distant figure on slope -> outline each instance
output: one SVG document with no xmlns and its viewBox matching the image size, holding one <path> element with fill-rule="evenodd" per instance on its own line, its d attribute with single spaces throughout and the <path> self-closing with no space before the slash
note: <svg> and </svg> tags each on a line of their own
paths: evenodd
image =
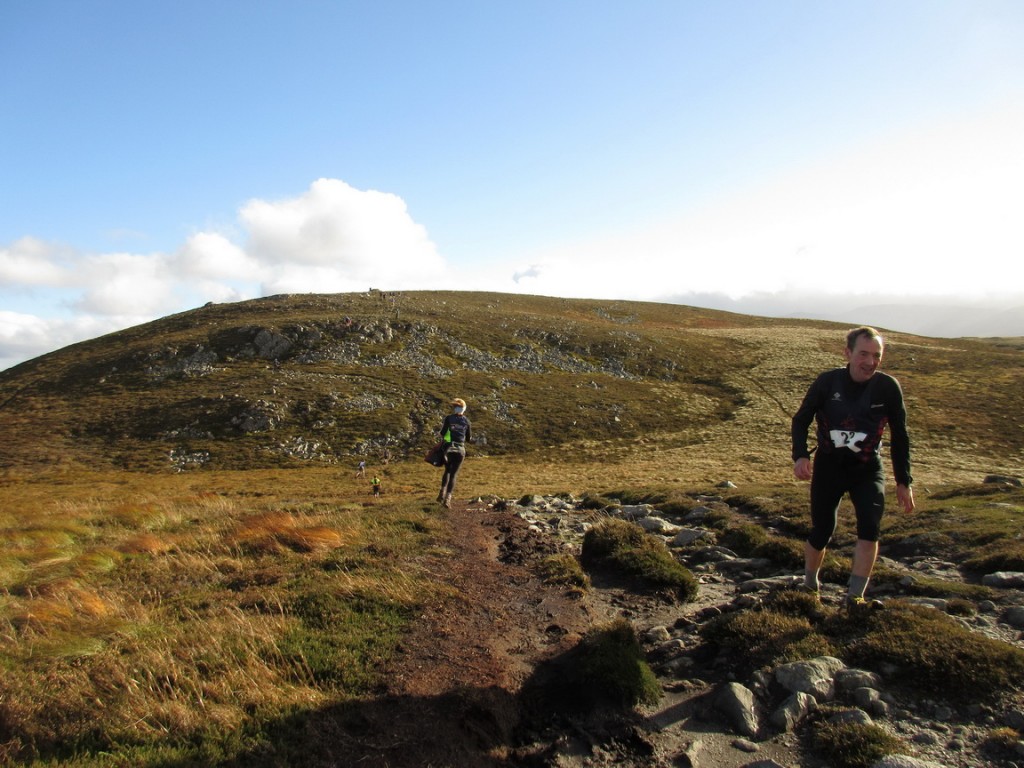
<svg viewBox="0 0 1024 768">
<path fill-rule="evenodd" d="M 456 485 L 456 478 L 465 457 L 465 443 L 471 439 L 471 424 L 465 415 L 466 403 L 462 398 L 456 398 L 451 402 L 452 412 L 446 416 L 440 429 L 440 433 L 443 441 L 446 445 L 444 456 L 444 470 L 441 481 L 441 486 L 437 501 L 443 504 L 446 508 L 450 508 L 452 495 Z"/>
<path fill-rule="evenodd" d="M 907 419 L 902 390 L 896 379 L 879 371 L 885 342 L 875 329 L 861 326 L 848 332 L 844 354 L 848 365 L 818 375 L 792 420 L 792 456 L 797 480 L 811 480 L 810 497 L 812 528 L 805 546 L 805 589 L 817 595 L 820 589 L 819 572 L 829 543 L 835 531 L 840 500 L 848 492 L 856 514 L 857 537 L 846 603 L 847 611 L 854 614 L 883 606 L 879 601 L 866 601 L 864 596 L 877 556 L 885 499 L 885 479 L 880 453 L 883 432 L 888 424 L 891 444 L 890 450 L 898 503 L 908 513 L 914 509 Z M 812 466 L 807 436 L 812 419 L 816 421 L 817 452 Z"/>
<path fill-rule="evenodd" d="M 361 460 L 358 464 L 357 469 L 355 476 L 356 478 L 360 478 L 365 476 L 366 463 L 365 460 Z"/>
<path fill-rule="evenodd" d="M 375 474 L 371 481 L 373 496 L 378 497 L 380 496 L 381 486 L 381 481 L 378 475 Z"/>
</svg>

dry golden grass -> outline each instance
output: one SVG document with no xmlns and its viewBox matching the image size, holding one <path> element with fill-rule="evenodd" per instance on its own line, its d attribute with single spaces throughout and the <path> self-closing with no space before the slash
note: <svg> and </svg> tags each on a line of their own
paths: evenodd
<svg viewBox="0 0 1024 768">
<path fill-rule="evenodd" d="M 404 296 L 400 318 L 361 297 L 286 297 L 206 308 L 86 343 L 0 374 L 0 609 L 0 761 L 110 752 L 123 764 L 215 762 L 237 755 L 240 740 L 288 714 L 364 695 L 420 604 L 457 599 L 426 562 L 449 556 L 446 531 L 426 503 L 436 495 L 440 472 L 419 460 L 452 394 L 466 397 L 477 436 L 460 479 L 457 496 L 636 492 L 673 499 L 685 491 L 715 491 L 727 479 L 753 494 L 783 499 L 771 516 L 803 520 L 806 486 L 791 479 L 788 420 L 815 373 L 841 363 L 842 326 L 755 318 L 652 304 L 555 300 L 482 294 L 427 293 Z M 919 499 L 927 506 L 930 489 L 978 482 L 988 473 L 1024 475 L 1024 362 L 1020 348 L 968 340 L 932 340 L 891 333 L 884 368 L 901 379 L 908 399 Z M 199 345 L 223 350 L 254 326 L 295 334 L 312 326 L 385 364 L 344 361 L 313 344 L 304 362 L 225 357 L 208 373 L 153 378 L 152 369 L 168 368 Z M 240 434 L 231 419 L 259 400 L 270 404 L 281 421 L 273 431 Z M 278 446 L 312 438 L 331 446 L 320 459 L 285 459 Z M 209 453 L 206 469 L 174 472 L 170 451 Z M 946 533 L 964 555 L 974 544 L 967 519 Z M 369 331 L 358 336 L 330 325 L 343 315 L 355 315 Z M 892 531 L 907 538 L 928 527 L 926 519 L 908 518 Z M 997 535 L 1006 520 L 979 507 L 970 509 Z M 368 477 L 383 478 L 384 497 L 371 497 Z M 367 479 L 353 477 L 358 459 L 368 458 Z M 195 744 L 215 751 L 198 759 Z"/>
</svg>

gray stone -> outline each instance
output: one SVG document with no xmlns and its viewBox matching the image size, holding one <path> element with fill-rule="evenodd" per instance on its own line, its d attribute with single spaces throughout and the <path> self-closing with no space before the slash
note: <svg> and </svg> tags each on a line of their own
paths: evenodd
<svg viewBox="0 0 1024 768">
<path fill-rule="evenodd" d="M 777 682 L 790 692 L 803 692 L 814 696 L 817 701 L 828 701 L 834 698 L 835 688 L 833 677 L 846 666 L 840 659 L 824 656 L 812 660 L 793 662 L 776 667 L 775 674 Z"/>
<path fill-rule="evenodd" d="M 1002 618 L 1002 620 L 1011 626 L 1017 629 L 1024 629 L 1024 606 L 1014 606 L 1007 609 Z"/>
<path fill-rule="evenodd" d="M 835 724 L 871 725 L 873 721 L 867 713 L 860 709 L 853 708 L 839 711 L 835 713 L 829 718 L 829 722 Z"/>
<path fill-rule="evenodd" d="M 656 626 L 649 629 L 645 634 L 645 641 L 653 643 L 663 643 L 668 641 L 671 639 L 671 635 L 667 627 L 663 626 Z"/>
<path fill-rule="evenodd" d="M 647 532 L 652 533 L 666 535 L 673 535 L 679 531 L 680 527 L 669 522 L 660 517 L 654 516 L 647 516 L 637 520 L 637 524 Z"/>
<path fill-rule="evenodd" d="M 1024 587 L 1024 573 L 1020 572 L 1014 572 L 1005 571 L 986 574 L 982 579 L 983 585 L 991 587 L 1008 588 L 1013 588 Z"/>
<path fill-rule="evenodd" d="M 903 600 L 910 604 L 934 608 L 945 613 L 948 606 L 948 600 L 940 598 L 922 597 L 907 597 Z"/>
<path fill-rule="evenodd" d="M 1020 731 L 1024 731 L 1024 710 L 1017 709 L 1006 712 L 1003 719 L 1006 725 Z"/>
<path fill-rule="evenodd" d="M 749 753 L 754 753 L 759 750 L 759 746 L 754 742 L 748 739 L 736 739 L 731 742 L 733 747 L 741 751 Z"/>
<path fill-rule="evenodd" d="M 872 764 L 870 768 L 945 768 L 943 765 L 936 763 L 904 755 L 888 755 Z"/>
<path fill-rule="evenodd" d="M 641 504 L 637 505 L 624 505 L 619 508 L 618 515 L 622 518 L 627 520 L 636 521 L 640 520 L 649 516 L 654 510 L 653 506 L 646 504 Z"/>
<path fill-rule="evenodd" d="M 881 685 L 881 677 L 872 671 L 850 668 L 840 670 L 835 674 L 834 679 L 835 685 L 840 690 L 849 691 L 864 687 L 878 689 Z"/>
<path fill-rule="evenodd" d="M 869 710 L 875 702 L 880 701 L 880 695 L 878 691 L 869 687 L 861 687 L 853 690 L 853 698 L 858 707 L 865 710 Z"/>
<path fill-rule="evenodd" d="M 682 528 L 677 530 L 673 539 L 669 546 L 678 547 L 684 547 L 689 545 L 696 541 L 711 537 L 710 533 L 706 530 L 697 528 Z"/>
<path fill-rule="evenodd" d="M 715 698 L 715 707 L 729 719 L 735 729 L 742 735 L 755 738 L 759 730 L 759 723 L 755 705 L 754 693 L 739 683 L 732 682 L 725 685 Z"/>
<path fill-rule="evenodd" d="M 1016 477 L 1003 475 L 992 474 L 985 477 L 984 479 L 984 483 L 989 484 L 1007 484 L 1020 487 L 1024 484 L 1021 479 Z"/>
<path fill-rule="evenodd" d="M 787 732 L 793 730 L 809 714 L 817 708 L 817 702 L 813 696 L 807 693 L 797 692 L 787 698 L 770 716 L 770 722 L 776 727 Z"/>
</svg>

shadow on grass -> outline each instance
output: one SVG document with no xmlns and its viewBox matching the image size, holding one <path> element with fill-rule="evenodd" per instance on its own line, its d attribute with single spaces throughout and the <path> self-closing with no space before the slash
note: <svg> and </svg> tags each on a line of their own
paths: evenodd
<svg viewBox="0 0 1024 768">
<path fill-rule="evenodd" d="M 632 626 L 623 619 L 592 631 L 575 647 L 539 665 L 516 694 L 496 686 L 457 689 L 434 697 L 394 696 L 344 703 L 280 719 L 263 730 L 256 744 L 217 764 L 238 768 L 254 766 L 368 766 L 372 768 L 416 768 L 445 765 L 478 767 L 547 765 L 556 740 L 565 745 L 565 734 L 585 732 L 589 743 L 605 743 L 629 759 L 650 759 L 650 746 L 633 732 L 630 714 L 637 703 L 654 703 L 660 696 L 660 685 L 647 665 Z M 161 764 L 167 768 L 182 768 L 199 763 L 189 759 Z"/>
</svg>

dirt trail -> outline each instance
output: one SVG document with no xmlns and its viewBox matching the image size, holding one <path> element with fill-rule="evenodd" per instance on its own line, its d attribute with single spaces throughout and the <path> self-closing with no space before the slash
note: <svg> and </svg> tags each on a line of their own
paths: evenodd
<svg viewBox="0 0 1024 768">
<path fill-rule="evenodd" d="M 723 768 L 736 768 L 757 759 L 774 759 L 784 765 L 798 765 L 799 744 L 791 737 L 760 745 L 756 757 L 736 747 L 736 737 L 700 719 L 701 699 L 713 682 L 669 686 L 657 707 L 557 732 L 533 724 L 530 744 L 522 745 L 524 714 L 520 692 L 538 665 L 571 649 L 588 630 L 617 616 L 627 616 L 639 630 L 661 623 L 671 624 L 678 618 L 733 598 L 733 585 L 713 582 L 703 585 L 697 601 L 681 606 L 611 588 L 594 588 L 583 598 L 570 597 L 564 589 L 544 585 L 535 569 L 543 557 L 558 550 L 555 541 L 532 530 L 520 516 L 482 506 L 457 505 L 445 514 L 451 524 L 450 553 L 436 562 L 438 580 L 447 584 L 458 597 L 429 606 L 412 635 L 403 641 L 400 657 L 390 677 L 387 705 L 371 723 L 380 732 L 373 739 L 387 748 L 363 754 L 359 765 L 402 766 L 636 766 L 714 765 Z"/>
</svg>

